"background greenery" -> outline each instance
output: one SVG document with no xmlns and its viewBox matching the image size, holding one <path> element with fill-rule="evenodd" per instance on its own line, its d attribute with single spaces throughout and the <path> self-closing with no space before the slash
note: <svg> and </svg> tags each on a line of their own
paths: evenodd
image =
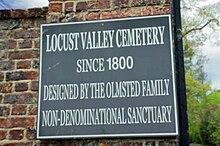
<svg viewBox="0 0 220 146">
<path fill-rule="evenodd" d="M 211 82 L 207 80 L 207 76 L 204 70 L 204 66 L 208 59 L 202 52 L 201 48 L 208 39 L 213 39 L 212 36 L 216 36 L 220 34 L 217 30 L 219 26 L 219 18 L 220 2 L 213 5 L 207 5 L 203 6 L 199 4 L 202 1 L 186 0 L 181 0 L 182 20 L 182 29 L 183 43 L 185 62 L 185 67 L 186 89 L 188 111 L 189 127 L 190 142 L 193 143 L 211 144 L 213 145 L 220 146 L 220 90 L 216 90 L 211 88 Z M 215 40 L 217 46 L 220 41 L 219 40 Z M 206 31 L 207 28 L 210 31 Z"/>
</svg>

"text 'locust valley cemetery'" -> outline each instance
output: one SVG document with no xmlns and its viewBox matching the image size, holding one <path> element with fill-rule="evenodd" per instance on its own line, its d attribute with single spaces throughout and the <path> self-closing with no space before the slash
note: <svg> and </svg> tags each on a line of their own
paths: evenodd
<svg viewBox="0 0 220 146">
<path fill-rule="evenodd" d="M 118 29 L 117 31 L 113 30 L 99 31 L 86 32 L 76 33 L 62 33 L 58 34 L 46 35 L 47 44 L 46 53 L 52 52 L 61 51 L 72 51 L 85 50 L 98 49 L 113 48 L 115 43 L 118 48 L 125 47 L 138 46 L 157 45 L 164 44 L 164 34 L 165 26 L 159 26 L 157 27 L 149 27 L 130 29 Z M 78 59 L 76 63 L 78 64 L 76 69 L 77 73 L 86 72 L 102 72 L 106 70 L 106 69 L 110 70 L 127 69 L 132 69 L 134 61 L 132 56 L 123 56 L 119 57 L 111 57 L 106 59 L 102 58 Z M 104 63 L 107 63 L 107 67 L 105 67 Z"/>
</svg>

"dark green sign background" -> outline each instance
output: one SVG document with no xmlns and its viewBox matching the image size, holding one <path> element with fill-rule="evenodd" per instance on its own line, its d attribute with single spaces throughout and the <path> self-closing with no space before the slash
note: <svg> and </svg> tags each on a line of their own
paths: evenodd
<svg viewBox="0 0 220 146">
<path fill-rule="evenodd" d="M 178 135 L 177 111 L 175 87 L 174 64 L 173 57 L 171 20 L 170 15 L 163 15 L 161 16 L 154 16 L 107 20 L 53 24 L 46 24 L 41 26 L 41 47 L 40 70 L 39 92 L 38 129 L 37 137 L 42 139 L 61 138 L 124 137 L 135 137 L 174 136 Z"/>
</svg>

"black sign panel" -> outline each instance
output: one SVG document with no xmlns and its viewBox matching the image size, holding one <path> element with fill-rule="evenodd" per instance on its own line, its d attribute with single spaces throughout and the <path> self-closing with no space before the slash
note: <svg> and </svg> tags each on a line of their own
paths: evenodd
<svg viewBox="0 0 220 146">
<path fill-rule="evenodd" d="M 172 44 L 171 21 L 170 15 L 163 15 L 161 16 L 154 16 L 107 20 L 53 24 L 46 24 L 41 26 L 41 46 L 40 69 L 39 96 L 38 123 L 37 138 L 71 138 L 114 137 L 168 136 L 178 136 L 177 109 L 176 104 L 174 66 Z"/>
</svg>

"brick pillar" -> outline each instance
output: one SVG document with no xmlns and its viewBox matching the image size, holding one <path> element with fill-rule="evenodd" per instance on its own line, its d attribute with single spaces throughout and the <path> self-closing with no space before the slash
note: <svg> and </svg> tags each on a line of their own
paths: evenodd
<svg viewBox="0 0 220 146">
<path fill-rule="evenodd" d="M 7 146 L 14 146 L 16 145 L 29 146 L 33 145 L 35 140 L 36 126 L 36 122 L 38 90 L 38 70 L 39 58 L 40 24 L 45 23 L 47 11 L 47 8 L 33 8 L 35 9 L 23 10 L 4 10 L 0 11 L 0 145 Z"/>
</svg>

